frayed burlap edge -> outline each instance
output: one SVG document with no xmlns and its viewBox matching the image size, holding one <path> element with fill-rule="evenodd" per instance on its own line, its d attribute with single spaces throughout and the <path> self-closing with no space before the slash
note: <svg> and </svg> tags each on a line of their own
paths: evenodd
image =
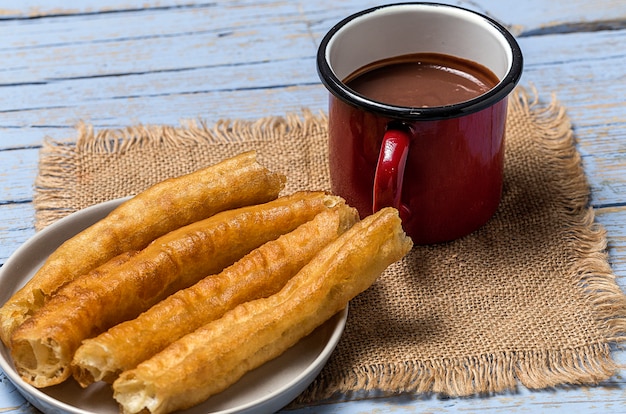
<svg viewBox="0 0 626 414">
<path fill-rule="evenodd" d="M 572 349 L 563 349 L 528 351 L 504 351 L 500 353 L 470 356 L 461 359 L 449 358 L 442 360 L 414 361 L 373 366 L 354 367 L 348 371 L 326 376 L 322 373 L 311 386 L 292 403 L 291 409 L 318 401 L 341 399 L 340 396 L 357 392 L 361 395 L 370 391 L 379 396 L 403 393 L 438 394 L 453 397 L 496 394 L 516 389 L 520 384 L 530 389 L 542 389 L 568 385 L 595 385 L 612 377 L 622 367 L 611 357 L 615 346 L 626 340 L 626 298 L 617 284 L 608 260 L 606 230 L 595 219 L 594 209 L 589 206 L 590 190 L 576 146 L 573 130 L 565 111 L 554 96 L 548 105 L 539 102 L 537 91 L 518 88 L 509 100 L 510 110 L 520 116 L 528 117 L 538 128 L 537 143 L 551 161 L 552 176 L 571 196 L 566 205 L 570 215 L 567 243 L 578 251 L 578 260 L 572 264 L 569 278 L 582 289 L 589 306 L 595 310 L 597 321 L 607 335 L 604 342 Z"/>
<path fill-rule="evenodd" d="M 590 190 L 584 171 L 581 156 L 577 150 L 574 134 L 564 109 L 554 97 L 549 105 L 542 107 L 534 90 L 531 96 L 523 90 L 512 101 L 513 109 L 533 118 L 534 124 L 539 127 L 538 142 L 544 150 L 552 154 L 552 176 L 570 196 L 563 210 L 569 211 L 570 219 L 569 238 L 565 241 L 579 252 L 579 260 L 572 264 L 571 279 L 580 286 L 587 295 L 588 302 L 597 312 L 599 322 L 606 328 L 608 342 L 626 341 L 626 297 L 617 284 L 608 259 L 606 231 L 603 226 L 596 222 L 594 209 L 589 206 Z"/>
<path fill-rule="evenodd" d="M 305 136 L 313 133 L 326 122 L 326 115 L 322 113 L 314 114 L 306 109 L 300 114 L 291 113 L 281 117 L 268 117 L 253 121 L 220 119 L 215 125 L 208 126 L 206 121 L 200 119 L 183 121 L 180 126 L 156 125 L 135 125 L 120 129 L 106 129 L 95 131 L 93 126 L 83 123 L 77 124 L 77 136 L 63 141 L 45 137 L 39 156 L 39 174 L 35 181 L 35 229 L 38 231 L 77 210 L 71 206 L 72 195 L 76 190 L 76 180 L 68 181 L 68 177 L 76 177 L 79 173 L 75 161 L 80 153 L 101 154 L 120 154 L 137 148 L 150 146 L 158 148 L 176 150 L 184 146 L 222 144 L 253 141 L 261 142 L 283 137 L 291 131 L 296 130 Z"/>
</svg>

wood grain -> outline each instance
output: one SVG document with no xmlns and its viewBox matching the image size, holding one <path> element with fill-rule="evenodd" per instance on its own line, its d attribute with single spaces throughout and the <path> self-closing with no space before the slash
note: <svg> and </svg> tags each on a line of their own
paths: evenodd
<svg viewBox="0 0 626 414">
<path fill-rule="evenodd" d="M 44 138 L 73 139 L 78 121 L 88 122 L 99 128 L 122 127 L 137 123 L 177 125 L 183 119 L 203 118 L 210 123 L 226 118 L 252 119 L 308 109 L 326 111 L 327 95 L 315 70 L 315 54 L 321 38 L 337 21 L 351 13 L 383 2 L 371 0 L 329 0 L 307 1 L 245 0 L 202 2 L 191 0 L 50 0 L 0 0 L 0 8 L 0 173 L 0 264 L 34 233 L 32 198 L 40 147 Z M 622 0 L 564 0 L 552 1 L 450 0 L 445 2 L 480 11 L 505 24 L 517 36 L 526 58 L 522 86 L 536 89 L 545 103 L 555 97 L 568 111 L 591 189 L 597 221 L 607 229 L 610 259 L 619 284 L 626 290 L 626 74 L 626 9 Z M 527 391 L 485 399 L 442 400 L 429 397 L 420 398 L 402 397 L 337 403 L 315 408 L 320 413 L 456 411 L 509 413 L 514 412 L 626 412 L 626 386 L 621 374 L 604 387 L 535 392 Z M 0 374 L 0 395 L 13 392 Z M 26 408 L 8 408 L 9 413 L 25 412 Z M 618 360 L 626 364 L 625 352 L 619 352 Z"/>
</svg>

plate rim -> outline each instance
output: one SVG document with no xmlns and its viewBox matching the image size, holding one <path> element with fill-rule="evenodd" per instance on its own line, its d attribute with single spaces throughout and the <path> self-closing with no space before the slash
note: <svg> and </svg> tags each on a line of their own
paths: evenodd
<svg viewBox="0 0 626 414">
<path fill-rule="evenodd" d="M 317 355 L 305 369 L 273 391 L 266 394 L 261 398 L 232 407 L 215 411 L 210 411 L 206 414 L 230 414 L 248 412 L 256 407 L 263 406 L 269 406 L 272 401 L 278 399 L 284 395 L 290 396 L 287 403 L 294 399 L 312 383 L 323 367 L 339 342 L 346 325 L 349 309 L 349 305 L 321 325 L 332 324 L 328 339 Z M 58 220 L 31 236 L 12 253 L 0 268 L 0 286 L 9 278 L 8 274 L 25 254 L 30 252 L 34 245 L 45 242 L 45 239 L 59 232 L 70 232 L 73 236 L 82 230 L 67 230 L 76 220 L 89 218 L 91 215 L 104 217 L 116 207 L 133 196 L 128 196 L 104 201 L 73 212 Z M 0 368 L 5 376 L 22 396 L 30 403 L 45 412 L 44 406 L 49 406 L 54 408 L 56 412 L 78 414 L 100 414 L 94 411 L 87 410 L 57 399 L 40 389 L 24 382 L 16 371 L 8 348 L 0 341 Z M 13 293 L 29 280 L 22 276 L 13 287 L 3 304 L 11 297 Z M 272 412 L 285 406 L 283 403 L 280 407 L 272 406 Z M 35 265 L 25 271 L 32 271 L 39 268 Z M 45 260 L 48 256 L 42 253 L 41 260 Z M 94 223 L 99 219 L 93 219 L 89 225 Z"/>
</svg>

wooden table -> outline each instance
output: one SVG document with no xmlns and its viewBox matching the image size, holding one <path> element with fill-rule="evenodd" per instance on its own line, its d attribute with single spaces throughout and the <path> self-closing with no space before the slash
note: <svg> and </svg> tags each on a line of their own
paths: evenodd
<svg viewBox="0 0 626 414">
<path fill-rule="evenodd" d="M 191 0 L 1 0 L 0 5 L 0 192 L 0 264 L 34 233 L 33 184 L 37 172 L 38 152 L 46 135 L 57 139 L 72 138 L 77 121 L 89 122 L 97 128 L 122 127 L 138 123 L 178 124 L 181 119 L 204 117 L 209 123 L 225 118 L 249 119 L 300 111 L 304 106 L 315 111 L 326 110 L 327 94 L 316 73 L 315 55 L 320 39 L 335 22 L 354 12 L 383 2 L 368 0 L 326 0 L 304 1 L 245 0 L 202 2 Z M 526 60 L 522 86 L 536 88 L 543 100 L 550 101 L 552 93 L 568 110 L 592 189 L 592 202 L 598 221 L 608 229 L 610 260 L 621 287 L 626 288 L 626 48 L 626 2 L 622 0 L 526 0 L 459 0 L 450 2 L 488 14 L 506 25 L 519 38 Z M 602 386 L 539 391 L 524 390 L 488 398 L 443 399 L 436 397 L 405 396 L 356 400 L 302 409 L 296 413 L 339 413 L 492 412 L 597 413 L 626 412 L 625 370 Z M 0 372 L 0 413 L 26 413 L 32 410 Z M 617 361 L 626 364 L 626 352 L 616 351 Z"/>
</svg>

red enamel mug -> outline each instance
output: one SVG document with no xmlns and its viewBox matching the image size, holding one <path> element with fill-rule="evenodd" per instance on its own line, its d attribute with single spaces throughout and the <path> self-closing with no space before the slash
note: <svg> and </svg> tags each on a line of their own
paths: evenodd
<svg viewBox="0 0 626 414">
<path fill-rule="evenodd" d="M 487 222 L 498 208 L 502 191 L 507 98 L 521 77 L 523 62 L 521 50 L 514 38 L 503 26 L 488 17 L 460 7 L 430 3 L 401 3 L 372 8 L 347 17 L 332 28 L 321 41 L 317 57 L 317 68 L 322 82 L 330 92 L 329 107 L 329 160 L 332 191 L 357 209 L 362 217 L 386 206 L 396 207 L 400 212 L 405 230 L 416 244 L 433 244 L 454 240 L 475 231 Z M 442 106 L 398 106 L 370 99 L 348 87 L 344 81 L 349 75 L 372 62 L 415 53 L 440 53 L 475 62 L 489 69 L 498 78 L 495 86 L 475 98 Z"/>
</svg>

